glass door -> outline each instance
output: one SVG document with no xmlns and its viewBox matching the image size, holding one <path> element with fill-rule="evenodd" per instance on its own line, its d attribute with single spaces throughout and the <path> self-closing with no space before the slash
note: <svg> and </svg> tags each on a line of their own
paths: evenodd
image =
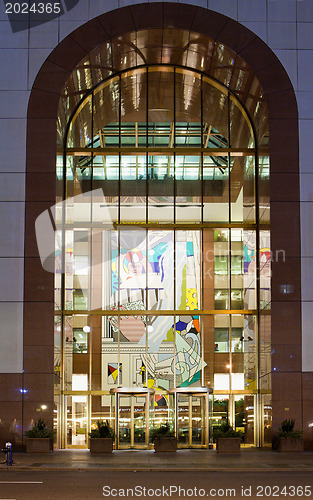
<svg viewBox="0 0 313 500">
<path fill-rule="evenodd" d="M 118 431 L 117 435 L 118 441 L 118 448 L 130 448 L 132 445 L 132 431 L 133 425 L 132 402 L 132 396 L 118 395 L 118 403 L 117 407 L 118 411 Z"/>
<path fill-rule="evenodd" d="M 119 393 L 115 394 L 116 400 L 115 412 L 116 418 L 117 449 L 144 448 L 148 447 L 149 398 L 149 393 L 141 395 L 131 394 L 125 394 Z"/>
<path fill-rule="evenodd" d="M 147 428 L 146 419 L 146 398 L 133 396 L 133 427 L 134 433 L 133 442 L 132 446 L 137 447 L 146 447 L 146 433 L 147 435 L 146 426 Z"/>
<path fill-rule="evenodd" d="M 205 396 L 196 396 L 192 395 L 191 398 L 191 446 L 195 447 L 197 446 L 204 447 L 206 442 L 206 413 Z"/>
<path fill-rule="evenodd" d="M 208 402 L 206 394 L 187 394 L 177 393 L 176 398 L 177 432 L 178 446 L 181 448 L 186 448 L 207 447 L 208 441 Z"/>
<path fill-rule="evenodd" d="M 66 420 L 67 424 L 66 429 L 66 448 L 88 448 L 88 413 L 87 396 L 76 396 L 66 396 Z"/>
<path fill-rule="evenodd" d="M 216 438 L 222 426 L 226 423 L 233 427 L 237 432 L 241 433 L 242 438 L 242 442 L 241 446 L 250 447 L 257 446 L 256 423 L 257 416 L 255 410 L 256 406 L 256 395 L 250 394 L 226 394 L 224 395 L 214 395 L 212 410 L 210 417 L 210 423 L 211 427 L 210 431 L 213 439 L 212 442 L 216 442 Z"/>
<path fill-rule="evenodd" d="M 216 437 L 223 423 L 231 422 L 231 416 L 232 412 L 230 410 L 230 406 L 229 395 L 225 394 L 226 395 L 213 395 L 212 410 L 210 417 L 210 428 L 211 444 L 216 443 Z"/>
<path fill-rule="evenodd" d="M 190 422 L 189 401 L 189 397 L 181 394 L 177 394 L 177 442 L 179 447 L 183 448 L 190 447 Z"/>
</svg>

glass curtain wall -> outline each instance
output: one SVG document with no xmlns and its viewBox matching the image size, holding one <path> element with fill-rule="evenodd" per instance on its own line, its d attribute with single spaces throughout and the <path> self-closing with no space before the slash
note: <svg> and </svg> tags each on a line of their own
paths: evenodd
<svg viewBox="0 0 313 500">
<path fill-rule="evenodd" d="M 56 211 L 55 332 L 55 390 L 58 412 L 59 446 L 87 446 L 87 432 L 99 418 L 114 419 L 109 390 L 115 387 L 148 387 L 156 390 L 151 409 L 164 420 L 172 421 L 168 390 L 177 387 L 212 387 L 216 398 L 210 412 L 210 426 L 215 428 L 226 417 L 234 424 L 247 429 L 247 444 L 260 444 L 250 424 L 262 429 L 255 405 L 259 404 L 259 355 L 260 349 L 259 322 L 260 300 L 263 307 L 269 309 L 269 231 L 259 231 L 258 178 L 259 158 L 252 125 L 239 100 L 217 81 L 193 70 L 165 65 L 138 68 L 126 71 L 103 82 L 82 100 L 69 123 L 63 156 L 57 158 L 57 190 L 59 197 Z M 248 415 L 239 405 L 248 398 L 254 400 Z M 267 343 L 264 338 L 261 349 L 266 360 Z M 262 264 L 261 296 L 259 282 L 260 260 Z M 227 411 L 222 411 L 222 402 L 227 400 Z"/>
</svg>

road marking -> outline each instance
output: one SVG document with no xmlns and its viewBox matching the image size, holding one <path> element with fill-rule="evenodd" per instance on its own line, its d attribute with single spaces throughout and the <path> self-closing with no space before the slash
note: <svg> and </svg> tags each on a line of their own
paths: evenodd
<svg viewBox="0 0 313 500">
<path fill-rule="evenodd" d="M 43 481 L 13 481 L 0 481 L 0 484 L 43 484 Z M 0 499 L 1 500 L 6 500 L 4 499 Z"/>
</svg>

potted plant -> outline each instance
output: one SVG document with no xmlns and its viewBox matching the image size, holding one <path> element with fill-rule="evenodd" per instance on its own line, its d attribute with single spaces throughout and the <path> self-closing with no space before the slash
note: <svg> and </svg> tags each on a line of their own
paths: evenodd
<svg viewBox="0 0 313 500">
<path fill-rule="evenodd" d="M 217 453 L 240 453 L 240 444 L 242 440 L 243 436 L 242 431 L 236 431 L 230 426 L 228 422 L 224 422 L 219 428 L 215 430 L 213 436 L 216 442 L 216 449 Z"/>
<path fill-rule="evenodd" d="M 168 423 L 162 424 L 158 427 L 153 429 L 150 433 L 150 438 L 153 443 L 154 441 L 154 448 L 155 452 L 177 452 L 177 439 L 174 431 L 170 427 Z"/>
<path fill-rule="evenodd" d="M 304 446 L 303 431 L 294 429 L 295 423 L 295 419 L 289 419 L 283 421 L 280 428 L 278 429 L 277 438 L 278 436 L 277 449 L 280 452 L 295 452 L 304 451 Z"/>
<path fill-rule="evenodd" d="M 43 419 L 39 419 L 34 425 L 31 429 L 25 432 L 26 440 L 26 449 L 27 453 L 33 452 L 40 453 L 46 453 L 53 450 L 53 438 L 54 432 L 49 429 Z"/>
<path fill-rule="evenodd" d="M 97 427 L 91 430 L 89 434 L 90 439 L 89 440 L 90 453 L 112 453 L 113 449 L 113 440 L 115 437 L 115 432 L 109 424 L 108 420 L 102 421 L 104 420 L 98 420 L 96 423 Z"/>
</svg>

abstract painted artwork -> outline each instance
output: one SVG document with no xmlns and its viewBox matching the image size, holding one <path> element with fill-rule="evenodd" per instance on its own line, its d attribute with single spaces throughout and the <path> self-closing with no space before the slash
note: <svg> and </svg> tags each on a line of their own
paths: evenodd
<svg viewBox="0 0 313 500">
<path fill-rule="evenodd" d="M 108 363 L 107 366 L 107 370 L 108 384 L 113 385 L 117 385 L 118 383 L 122 384 L 122 363 L 119 364 L 119 371 L 118 368 L 118 364 L 116 363 Z"/>
<path fill-rule="evenodd" d="M 148 348 L 139 357 L 132 355 L 138 361 L 129 364 L 129 369 L 135 371 L 128 378 L 148 385 L 156 389 L 168 389 L 174 386 L 200 385 L 200 373 L 205 364 L 202 359 L 199 316 L 193 313 L 199 309 L 200 285 L 199 263 L 200 259 L 200 231 L 176 231 L 175 240 L 173 231 L 160 231 L 126 230 L 119 233 L 112 233 L 109 251 L 111 255 L 111 306 L 112 314 L 108 319 L 114 342 L 123 342 L 123 349 L 127 349 L 127 342 Z M 189 310 L 191 315 L 174 317 L 166 315 L 146 316 L 139 311 L 152 310 Z M 138 311 L 138 315 L 114 316 L 113 310 Z"/>
</svg>

